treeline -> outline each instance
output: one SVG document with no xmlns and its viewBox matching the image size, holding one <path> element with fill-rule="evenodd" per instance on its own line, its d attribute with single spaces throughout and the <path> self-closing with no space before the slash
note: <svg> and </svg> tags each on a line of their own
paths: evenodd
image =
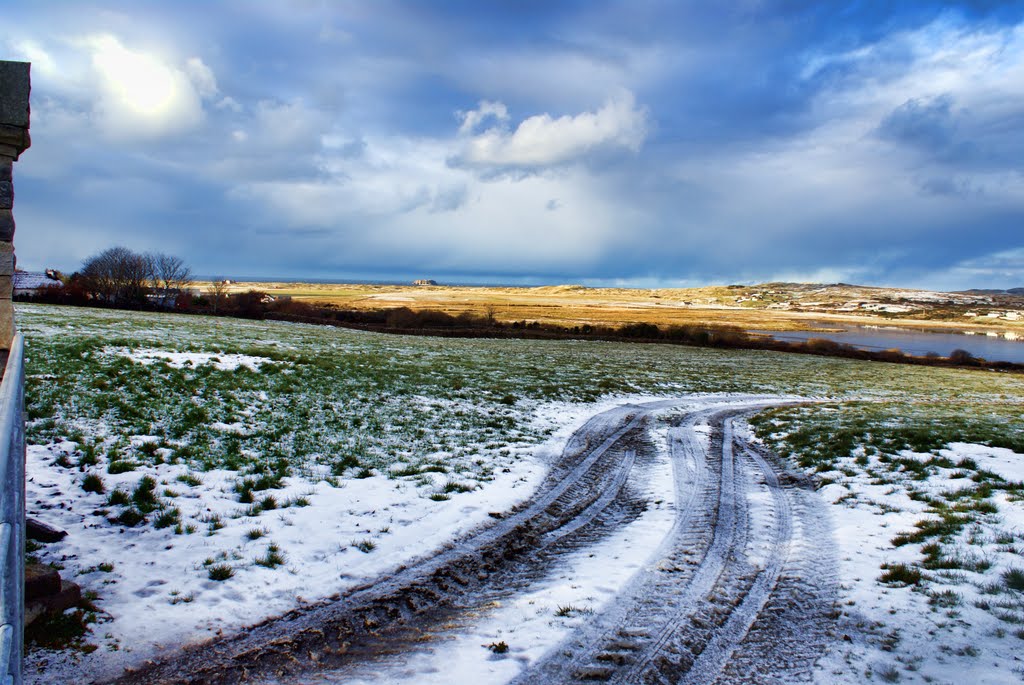
<svg viewBox="0 0 1024 685">
<path fill-rule="evenodd" d="M 162 253 L 138 253 L 124 247 L 113 247 L 86 259 L 80 270 L 68 276 L 60 275 L 64 288 L 49 289 L 30 299 L 71 304 L 105 304 L 109 306 L 140 308 L 151 306 L 162 308 L 175 304 L 178 296 L 192 281 L 191 269 L 180 258 Z"/>
<path fill-rule="evenodd" d="M 220 282 L 215 282 L 212 292 L 196 296 L 183 292 L 176 298 L 172 308 L 179 312 L 338 326 L 374 332 L 472 338 L 575 339 L 647 343 L 661 343 L 713 348 L 763 350 L 931 366 L 967 367 L 1024 372 L 1024 365 L 1007 362 L 992 362 L 977 358 L 964 350 L 956 350 L 948 357 L 931 354 L 924 356 L 908 355 L 898 349 L 872 351 L 825 339 L 812 338 L 805 341 L 785 341 L 749 333 L 735 326 L 686 324 L 661 327 L 648 323 L 632 323 L 616 326 L 582 324 L 569 326 L 531 321 L 500 322 L 492 316 L 463 313 L 455 315 L 435 310 L 414 310 L 404 307 L 379 310 L 351 310 L 329 305 L 316 306 L 286 298 L 275 298 L 256 290 L 226 295 Z M 119 306 L 116 287 L 110 300 L 92 296 L 76 299 L 71 292 L 48 292 L 34 299 L 49 302 L 84 305 Z M 128 290 L 126 299 L 132 308 L 167 309 L 150 298 L 138 300 L 137 291 Z"/>
</svg>

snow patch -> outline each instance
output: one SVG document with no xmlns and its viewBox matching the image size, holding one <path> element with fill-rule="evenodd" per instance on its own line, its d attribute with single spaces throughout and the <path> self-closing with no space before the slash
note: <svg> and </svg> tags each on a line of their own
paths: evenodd
<svg viewBox="0 0 1024 685">
<path fill-rule="evenodd" d="M 264 363 L 273 363 L 273 359 L 241 354 L 223 354 L 204 352 L 189 352 L 173 351 L 151 348 L 128 349 L 130 348 L 107 348 L 103 351 L 108 354 L 126 357 L 140 364 L 147 365 L 162 361 L 175 368 L 212 364 L 219 370 L 233 371 L 242 365 L 257 372 Z"/>
</svg>

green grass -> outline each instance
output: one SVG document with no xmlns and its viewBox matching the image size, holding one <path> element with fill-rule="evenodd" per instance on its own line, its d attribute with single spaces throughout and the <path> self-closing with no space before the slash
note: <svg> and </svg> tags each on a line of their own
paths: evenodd
<svg viewBox="0 0 1024 685">
<path fill-rule="evenodd" d="M 19 305 L 19 324 L 29 339 L 27 388 L 30 442 L 43 443 L 77 433 L 103 427 L 108 435 L 157 437 L 137 447 L 110 439 L 92 448 L 116 471 L 164 459 L 181 462 L 198 471 L 219 467 L 245 471 L 259 463 L 266 472 L 246 475 L 254 492 L 283 475 L 344 474 L 367 477 L 401 461 L 407 475 L 417 474 L 441 453 L 447 472 L 483 476 L 476 457 L 497 457 L 501 448 L 481 449 L 481 445 L 530 447 L 546 435 L 526 420 L 537 403 L 549 401 L 590 402 L 617 392 L 676 394 L 691 392 L 780 392 L 847 399 L 840 414 L 807 409 L 780 410 L 771 417 L 791 424 L 786 441 L 804 462 L 834 458 L 860 444 L 931 449 L 953 438 L 1019 447 L 1021 378 L 1005 374 L 915 367 L 773 353 L 566 341 L 500 341 L 369 335 L 338 329 L 172 315 Z M 128 351 L 166 349 L 222 355 L 245 354 L 265 359 L 260 371 L 218 369 L 212 362 L 179 368 L 160 362 L 141 364 L 124 356 Z M 243 416 L 260 417 L 242 434 L 224 433 L 212 426 L 235 423 Z M 909 411 L 908 418 L 882 435 L 870 430 L 880 422 Z M 848 401 L 866 392 L 883 401 L 880 405 Z M 605 385 L 587 379 L 611 379 Z"/>
<path fill-rule="evenodd" d="M 897 397 L 882 401 L 849 401 L 819 406 L 791 407 L 769 410 L 758 415 L 751 422 L 759 437 L 768 441 L 781 455 L 792 457 L 804 467 L 833 466 L 837 460 L 851 455 L 857 447 L 881 458 L 890 470 L 903 472 L 919 478 L 953 466 L 949 460 L 936 455 L 924 462 L 898 456 L 903 449 L 925 454 L 936 452 L 952 442 L 977 443 L 1024 452 L 1024 407 L 1020 388 L 1014 388 L 1012 395 L 980 394 L 947 388 L 952 397 L 927 397 L 942 385 L 941 373 L 922 386 L 909 389 L 906 394 L 923 396 L 916 402 Z M 1020 383 L 1019 378 L 988 374 L 996 385 L 1008 384 L 1012 387 Z M 978 473 L 977 465 L 967 458 L 956 466 Z M 991 474 L 983 473 L 984 478 L 994 480 Z"/>
<path fill-rule="evenodd" d="M 475 489 L 473 486 L 462 483 L 452 480 L 448 480 L 444 485 L 442 491 L 445 493 L 459 493 L 470 492 Z"/>
<path fill-rule="evenodd" d="M 79 605 L 63 612 L 47 612 L 24 630 L 24 638 L 27 649 L 40 648 L 52 650 L 60 650 L 69 649 L 87 654 L 97 649 L 97 645 L 89 643 L 87 639 L 92 631 L 92 626 L 101 621 L 100 614 L 90 600 L 83 598 Z"/>
<path fill-rule="evenodd" d="M 974 460 L 966 457 L 955 462 L 940 452 L 955 441 L 1007 448 L 1024 454 L 1024 409 L 1019 392 L 988 396 L 949 389 L 950 397 L 910 402 L 904 399 L 880 401 L 849 401 L 819 406 L 781 408 L 764 412 L 751 421 L 756 433 L 778 453 L 833 480 L 833 471 L 853 478 L 860 470 L 874 475 L 874 484 L 898 483 L 912 499 L 926 503 L 928 517 L 920 519 L 911 530 L 900 531 L 891 539 L 894 546 L 952 541 L 970 525 L 1000 513 L 995 499 L 1000 493 L 1019 498 L 1023 485 L 1006 481 L 994 473 L 981 469 Z M 972 484 L 951 489 L 940 496 L 925 495 L 914 482 L 968 479 Z M 937 555 L 926 552 L 927 566 L 935 567 Z M 990 373 L 996 385 L 1003 379 Z M 918 456 L 906 456 L 908 450 Z"/>
<path fill-rule="evenodd" d="M 108 467 L 108 473 L 112 475 L 117 475 L 135 470 L 139 466 L 136 463 L 125 460 L 111 461 Z"/>
<path fill-rule="evenodd" d="M 950 442 L 979 443 L 1024 452 L 1024 376 L 1001 373 L 918 367 L 765 352 L 569 341 L 478 340 L 376 335 L 331 328 L 190 316 L 68 308 L 18 304 L 19 325 L 28 339 L 26 366 L 28 438 L 35 445 L 63 439 L 76 445 L 62 467 L 82 470 L 82 485 L 109 491 L 110 516 L 123 526 L 150 524 L 186 534 L 202 524 L 211 536 L 225 525 L 217 516 L 189 518 L 169 505 L 165 484 L 127 474 L 166 462 L 188 469 L 175 480 L 189 488 L 203 485 L 203 472 L 221 468 L 235 471 L 234 494 L 248 516 L 288 506 L 309 506 L 310 497 L 287 498 L 279 491 L 290 478 L 357 489 L 360 478 L 403 478 L 423 496 L 439 502 L 482 486 L 547 437 L 558 421 L 534 421 L 538 409 L 550 415 L 551 402 L 584 403 L 630 393 L 669 395 L 722 392 L 788 394 L 827 399 L 823 402 L 764 411 L 750 421 L 757 435 L 776 452 L 826 481 L 842 483 L 861 474 L 924 505 L 916 525 L 892 529 L 892 545 L 922 545 L 918 562 L 882 569 L 882 582 L 919 586 L 942 574 L 986 572 L 993 553 L 964 551 L 961 541 L 977 523 L 998 520 L 1000 502 L 1024 499 L 1024 485 L 1006 482 L 968 458 L 955 461 L 940 453 Z M 127 355 L 158 351 L 206 353 L 210 361 L 179 367 L 159 360 L 141 364 Z M 260 371 L 220 369 L 213 360 L 233 353 L 262 358 Z M 935 477 L 960 479 L 945 493 L 926 486 Z M 352 544 L 367 553 L 376 546 L 368 539 Z M 867 506 L 866 499 L 850 496 L 847 506 Z"/>
</svg>

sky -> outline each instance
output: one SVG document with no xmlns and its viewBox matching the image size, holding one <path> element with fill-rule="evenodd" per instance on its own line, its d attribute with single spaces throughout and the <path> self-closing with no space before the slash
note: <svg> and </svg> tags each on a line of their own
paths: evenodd
<svg viewBox="0 0 1024 685">
<path fill-rule="evenodd" d="M 87 257 L 114 245 L 181 256 L 200 275 L 232 277 L 391 280 L 430 278 L 443 282 L 663 287 L 774 281 L 837 282 L 949 289 L 1024 287 L 1024 2 L 1000 2 L 604 1 L 292 2 L 59 2 L 6 0 L 0 8 L 0 59 L 32 61 L 32 140 L 15 169 L 18 266 L 75 271 Z"/>
</svg>

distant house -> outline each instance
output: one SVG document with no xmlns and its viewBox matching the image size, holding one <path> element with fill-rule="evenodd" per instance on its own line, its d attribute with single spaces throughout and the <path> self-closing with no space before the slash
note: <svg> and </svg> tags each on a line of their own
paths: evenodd
<svg viewBox="0 0 1024 685">
<path fill-rule="evenodd" d="M 430 279 L 418 279 L 413 281 L 413 285 L 418 286 L 433 286 L 437 285 L 437 281 Z"/>
<path fill-rule="evenodd" d="M 146 294 L 146 299 L 149 304 L 153 306 L 165 309 L 173 309 L 177 306 L 177 302 L 182 292 L 175 289 L 171 291 L 163 291 Z"/>
<path fill-rule="evenodd" d="M 44 294 L 43 290 L 62 289 L 64 286 L 55 270 L 50 269 L 43 272 L 35 272 L 17 271 L 13 274 L 12 283 L 12 297 L 34 297 Z"/>
</svg>

